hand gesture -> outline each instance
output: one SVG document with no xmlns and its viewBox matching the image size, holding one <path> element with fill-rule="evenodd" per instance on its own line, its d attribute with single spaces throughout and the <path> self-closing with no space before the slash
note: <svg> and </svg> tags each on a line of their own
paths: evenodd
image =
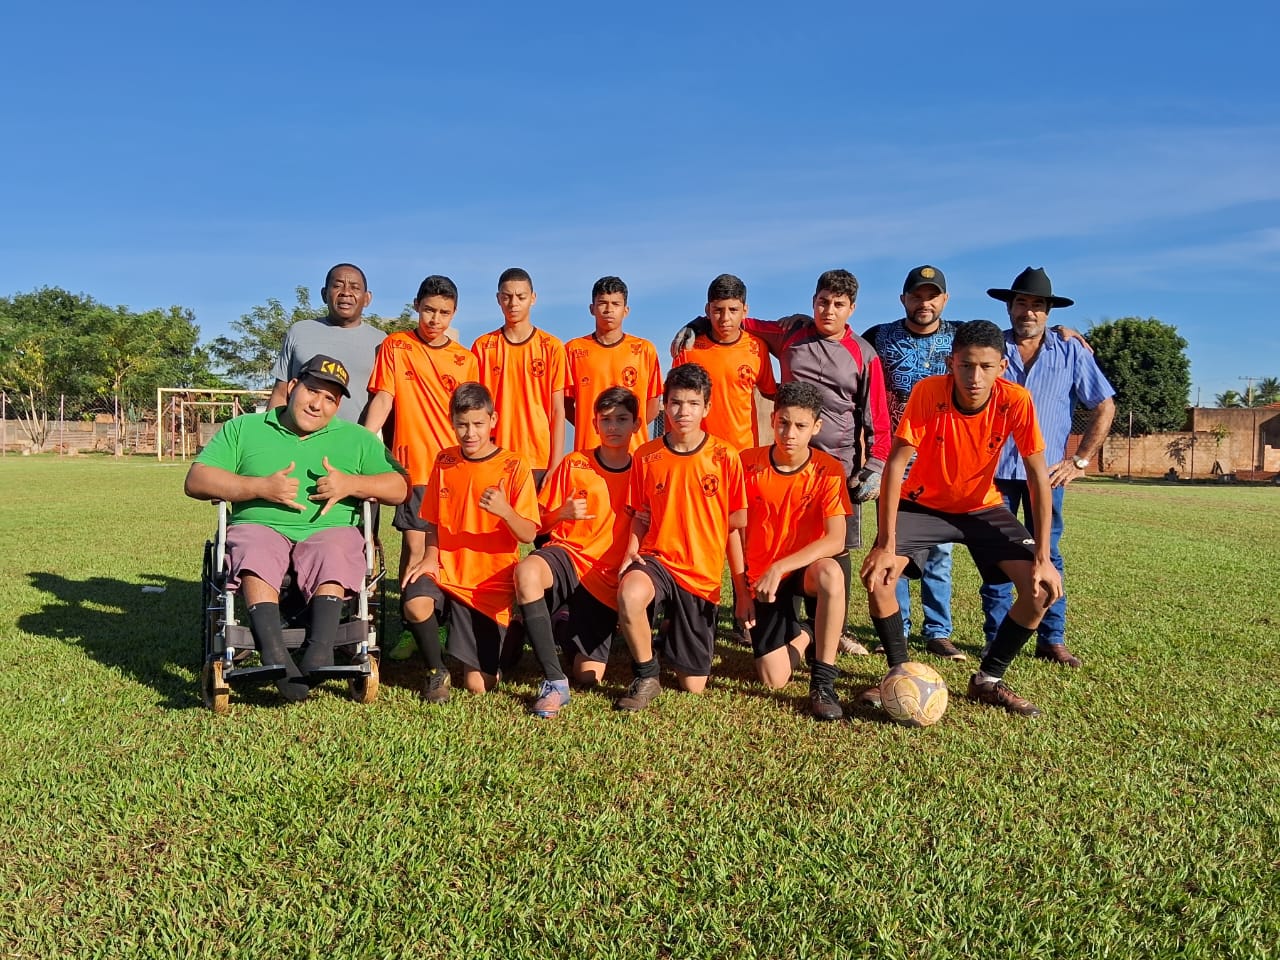
<svg viewBox="0 0 1280 960">
<path fill-rule="evenodd" d="M 593 520 L 596 515 L 588 513 L 588 507 L 586 499 L 582 497 L 567 500 L 556 513 L 558 521 Z"/>
<path fill-rule="evenodd" d="M 295 469 L 295 462 L 291 462 L 288 466 L 275 473 L 261 478 L 261 499 L 300 511 L 305 510 L 305 505 L 296 501 L 299 488 L 299 480 L 288 475 Z"/>
<path fill-rule="evenodd" d="M 326 501 L 325 505 L 320 512 L 321 516 L 325 515 L 334 505 L 349 496 L 352 484 L 350 476 L 332 467 L 326 455 L 322 461 L 326 474 L 318 479 L 315 490 L 317 491 L 308 498 L 312 501 Z"/>
<path fill-rule="evenodd" d="M 512 510 L 504 490 L 506 479 L 499 479 L 498 485 L 487 487 L 480 496 L 479 505 L 485 510 L 499 517 L 503 517 Z"/>
</svg>

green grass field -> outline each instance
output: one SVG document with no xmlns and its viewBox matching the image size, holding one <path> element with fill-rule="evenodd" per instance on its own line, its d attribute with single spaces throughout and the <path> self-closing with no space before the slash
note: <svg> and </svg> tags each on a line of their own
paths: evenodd
<svg viewBox="0 0 1280 960">
<path fill-rule="evenodd" d="M 645 715 L 615 715 L 610 701 L 630 675 L 616 655 L 606 691 L 579 695 L 554 723 L 528 717 L 533 661 L 495 693 L 428 710 L 416 697 L 417 667 L 391 671 L 378 703 L 359 707 L 336 682 L 288 710 L 271 694 L 236 696 L 228 718 L 199 708 L 199 558 L 214 512 L 181 496 L 182 465 L 9 457 L 0 463 L 0 955 L 18 957 L 1015 957 L 1274 957 L 1280 929 L 1280 598 L 1280 490 L 1080 483 L 1067 496 L 1071 643 L 1087 664 L 1075 672 L 1020 658 L 1009 682 L 1046 712 L 1032 722 L 955 697 L 938 727 L 914 732 L 857 710 L 846 723 L 819 726 L 804 715 L 805 679 L 777 696 L 753 683 L 749 652 L 724 644 L 706 697 L 666 693 Z M 975 653 L 981 640 L 973 565 L 957 554 L 956 643 Z M 844 700 L 881 673 L 880 659 L 842 659 Z M 932 662 L 961 693 L 972 665 Z"/>
</svg>

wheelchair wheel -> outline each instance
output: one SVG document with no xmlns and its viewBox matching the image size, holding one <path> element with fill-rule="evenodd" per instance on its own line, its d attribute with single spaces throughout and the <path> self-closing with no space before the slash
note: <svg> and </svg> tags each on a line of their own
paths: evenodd
<svg viewBox="0 0 1280 960">
<path fill-rule="evenodd" d="M 230 712 L 230 689 L 223 678 L 223 663 L 220 659 L 206 662 L 202 671 L 201 682 L 201 688 L 203 705 L 217 715 L 224 715 Z"/>
<path fill-rule="evenodd" d="M 362 704 L 370 704 L 376 700 L 379 690 L 379 671 L 378 660 L 374 657 L 370 657 L 369 662 L 370 671 L 367 675 L 353 678 L 349 681 L 351 698 L 356 702 Z"/>
</svg>

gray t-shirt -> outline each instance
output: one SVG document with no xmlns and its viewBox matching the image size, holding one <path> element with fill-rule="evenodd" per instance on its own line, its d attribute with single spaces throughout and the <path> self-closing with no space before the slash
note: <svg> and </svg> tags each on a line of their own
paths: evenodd
<svg viewBox="0 0 1280 960">
<path fill-rule="evenodd" d="M 296 322 L 288 330 L 272 372 L 274 379 L 287 382 L 293 379 L 306 361 L 318 354 L 330 356 L 342 362 L 348 369 L 350 398 L 343 398 L 337 415 L 346 420 L 356 422 L 368 401 L 367 386 L 370 379 L 378 348 L 387 334 L 364 321 L 353 327 L 332 325 L 326 317 Z"/>
</svg>

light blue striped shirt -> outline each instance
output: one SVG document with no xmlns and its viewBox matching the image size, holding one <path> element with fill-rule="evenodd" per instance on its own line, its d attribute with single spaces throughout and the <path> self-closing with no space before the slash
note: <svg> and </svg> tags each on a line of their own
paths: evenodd
<svg viewBox="0 0 1280 960">
<path fill-rule="evenodd" d="M 1091 409 L 1116 393 L 1089 352 L 1078 340 L 1064 340 L 1052 330 L 1046 330 L 1041 346 L 1029 370 L 1025 368 L 1012 330 L 1005 330 L 1005 353 L 1009 363 L 1004 377 L 1026 387 L 1031 393 L 1039 425 L 1045 441 L 1045 461 L 1050 466 L 1062 460 L 1071 427 L 1073 413 L 1077 403 Z M 1022 458 L 1010 440 L 1003 449 L 996 474 L 997 479 L 1026 479 L 1026 473 Z"/>
</svg>

